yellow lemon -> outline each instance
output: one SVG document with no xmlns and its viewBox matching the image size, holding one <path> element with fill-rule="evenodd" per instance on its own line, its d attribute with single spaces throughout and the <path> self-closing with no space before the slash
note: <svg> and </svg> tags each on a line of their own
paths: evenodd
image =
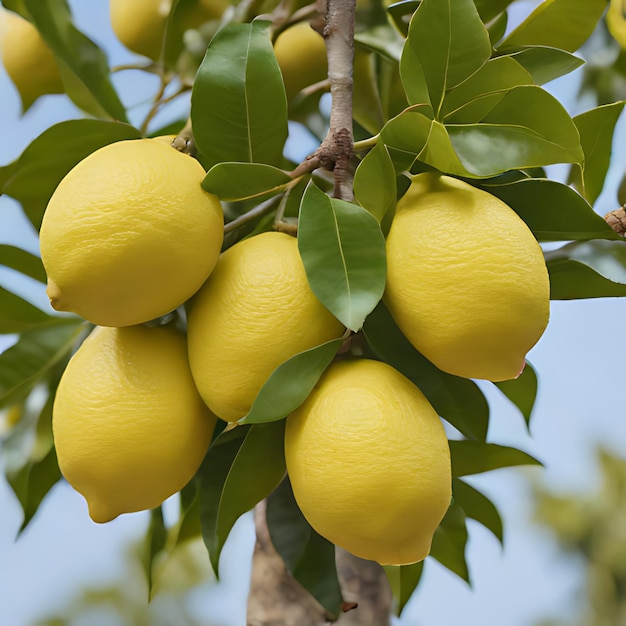
<svg viewBox="0 0 626 626">
<path fill-rule="evenodd" d="M 19 92 L 24 111 L 40 96 L 46 94 L 64 93 L 64 88 L 56 60 L 51 50 L 44 41 L 36 28 L 28 21 L 14 13 L 0 8 L 0 54 L 4 66 L 9 76 Z"/>
<path fill-rule="evenodd" d="M 211 439 L 216 420 L 203 403 L 195 387 L 189 370 L 185 337 L 170 327 L 135 326 L 127 328 L 96 328 L 71 359 L 61 379 L 53 406 L 53 434 L 60 468 L 67 481 L 88 500 L 90 518 L 99 523 L 110 521 L 121 514 L 153 508 L 178 491 L 193 477 L 203 459 Z"/>
<path fill-rule="evenodd" d="M 317 299 L 310 289 L 298 250 L 296 239 L 284 233 L 268 232 L 241 241 L 223 253 L 212 275 L 192 301 L 188 315 L 188 339 L 191 370 L 202 397 L 215 414 L 227 421 L 235 421 L 246 415 L 261 387 L 274 370 L 291 356 L 342 335 L 344 327 Z"/>
<path fill-rule="evenodd" d="M 48 294 L 54 309 L 77 313 L 95 324 L 107 326 L 124 326 L 142 323 L 165 314 L 179 306 L 199 289 L 217 262 L 223 238 L 223 216 L 219 199 L 200 188 L 205 173 L 198 161 L 161 141 L 144 139 L 121 141 L 101 148 L 76 165 L 59 184 L 48 204 L 40 230 L 41 255 L 48 277 Z"/>
<path fill-rule="evenodd" d="M 539 339 L 547 326 L 549 315 L 549 278 L 541 249 L 531 231 L 511 208 L 490 194 L 454 178 L 427 173 L 416 176 L 405 196 L 400 200 L 387 240 L 388 279 L 384 299 L 394 319 L 409 341 L 427 358 L 443 371 L 463 377 L 500 381 L 515 378 L 523 370 L 526 354 Z"/>
<path fill-rule="evenodd" d="M 392 367 L 382 362 L 362 360 L 334 362 L 324 374 L 307 400 L 286 420 L 285 456 L 294 496 L 304 516 L 318 533 L 357 556 L 384 564 L 408 564 L 423 560 L 429 553 L 433 534 L 447 511 L 451 500 L 451 467 L 449 447 L 443 426 L 435 411 L 417 387 Z"/>
<path fill-rule="evenodd" d="M 328 77 L 327 61 L 325 43 L 323 37 L 306 22 L 299 22 L 280 33 L 274 44 L 274 50 L 278 64 L 282 72 L 287 98 L 289 102 L 304 88 L 324 80 Z"/>
<path fill-rule="evenodd" d="M 129 50 L 145 56 L 155 61 L 159 60 L 164 43 L 168 18 L 172 7 L 172 0 L 110 0 L 110 15 L 113 31 L 118 38 Z M 226 8 L 229 4 L 229 0 L 201 0 L 195 3 L 185 2 L 186 6 L 177 13 L 178 19 L 171 27 L 175 29 L 175 36 L 181 40 L 185 29 L 196 28 L 206 21 L 219 19 Z"/>
</svg>

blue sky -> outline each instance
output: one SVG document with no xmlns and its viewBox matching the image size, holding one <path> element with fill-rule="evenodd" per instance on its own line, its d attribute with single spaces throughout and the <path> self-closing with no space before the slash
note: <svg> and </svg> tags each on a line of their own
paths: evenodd
<svg viewBox="0 0 626 626">
<path fill-rule="evenodd" d="M 553 302 L 549 328 L 529 357 L 540 377 L 539 394 L 529 436 L 520 415 L 492 385 L 483 384 L 492 408 L 489 441 L 521 447 L 543 461 L 546 469 L 503 470 L 474 478 L 472 482 L 493 498 L 505 520 L 505 549 L 485 530 L 471 523 L 468 553 L 473 590 L 429 558 L 426 564 L 424 581 L 398 624 L 417 626 L 497 626 L 531 626 L 536 619 L 550 615 L 575 615 L 580 571 L 574 562 L 561 560 L 549 535 L 529 524 L 530 510 L 526 473 L 544 477 L 554 488 L 573 490 L 593 488 L 597 477 L 592 448 L 599 441 L 620 454 L 626 449 L 626 427 L 620 394 L 613 381 L 624 371 L 625 360 L 616 329 L 626 314 L 626 299 Z M 127 515 L 103 526 L 90 522 L 84 500 L 63 483 L 56 486 L 23 536 L 13 541 L 22 519 L 19 507 L 4 479 L 0 477 L 0 624 L 19 626 L 64 604 L 85 584 L 95 585 L 121 577 L 125 566 L 123 547 L 143 533 L 147 520 L 146 514 Z M 253 539 L 250 518 L 241 519 L 223 554 L 223 582 L 192 597 L 191 607 L 221 626 L 240 626 L 245 620 L 245 600 Z M 35 136 L 55 122 L 81 116 L 62 96 L 44 97 L 21 119 L 17 94 L 0 66 L 0 165 L 12 161 Z M 133 57 L 112 37 L 105 0 L 71 2 L 78 25 L 107 50 L 112 66 L 130 61 Z M 0 197 L 0 243 L 18 244 L 36 253 L 37 238 L 20 214 L 20 208 L 8 198 Z M 620 120 L 609 178 L 595 209 L 601 214 L 616 207 L 615 191 L 626 165 L 626 124 Z M 135 122 L 145 110 L 145 90 L 153 84 L 134 71 L 117 75 L 115 79 Z M 8 270 L 0 268 L 0 284 L 17 290 L 41 306 L 48 306 L 42 288 L 18 279 Z M 572 111 L 577 75 L 550 86 Z M 530 10 L 533 2 L 521 2 L 521 10 Z"/>
</svg>

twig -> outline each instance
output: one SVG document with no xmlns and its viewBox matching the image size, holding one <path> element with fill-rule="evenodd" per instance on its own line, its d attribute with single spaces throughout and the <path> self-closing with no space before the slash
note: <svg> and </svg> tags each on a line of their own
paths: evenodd
<svg viewBox="0 0 626 626">
<path fill-rule="evenodd" d="M 224 227 L 224 233 L 226 234 L 235 230 L 249 222 L 252 221 L 269 213 L 275 208 L 277 197 L 273 197 L 261 203 L 250 210 L 227 223 Z"/>
</svg>

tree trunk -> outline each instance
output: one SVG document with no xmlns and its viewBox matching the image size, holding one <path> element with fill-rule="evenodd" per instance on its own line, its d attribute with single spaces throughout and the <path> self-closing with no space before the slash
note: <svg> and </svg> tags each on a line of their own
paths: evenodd
<svg viewBox="0 0 626 626">
<path fill-rule="evenodd" d="M 256 541 L 253 558 L 251 582 L 247 612 L 247 626 L 325 626 L 331 623 L 322 607 L 290 574 L 272 544 L 265 519 L 265 502 L 257 506 L 255 513 Z M 342 614 L 335 623 L 341 626 L 390 626 L 392 596 L 384 571 L 378 564 L 357 558 L 338 548 L 337 553 L 337 568 L 346 608 L 356 603 L 357 607 Z"/>
</svg>

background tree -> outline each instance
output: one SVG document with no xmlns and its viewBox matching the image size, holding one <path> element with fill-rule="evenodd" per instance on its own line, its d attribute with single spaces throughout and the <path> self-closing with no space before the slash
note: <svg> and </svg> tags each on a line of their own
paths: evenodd
<svg viewBox="0 0 626 626">
<path fill-rule="evenodd" d="M 66 92 L 90 117 L 59 124 L 42 133 L 18 160 L 0 169 L 1 192 L 18 200 L 36 230 L 53 189 L 73 165 L 102 145 L 148 134 L 177 134 L 177 145 L 196 151 L 208 174 L 202 186 L 220 196 L 226 209 L 225 249 L 248 234 L 273 228 L 293 232 L 297 217 L 315 212 L 316 237 L 308 237 L 300 224 L 301 250 L 339 246 L 350 268 L 348 286 L 322 296 L 325 305 L 343 321 L 349 304 L 367 302 L 347 324 L 354 332 L 349 351 L 386 361 L 417 383 L 450 427 L 455 502 L 436 534 L 431 556 L 466 580 L 466 518 L 476 519 L 501 539 L 501 522 L 495 506 L 461 477 L 503 467 L 536 462 L 528 454 L 486 440 L 489 411 L 482 392 L 473 382 L 443 373 L 416 352 L 394 325 L 381 303 L 381 262 L 371 260 L 380 242 L 366 233 L 379 231 L 379 226 L 363 228 L 365 211 L 374 216 L 385 233 L 397 199 L 407 188 L 405 173 L 433 169 L 460 177 L 508 202 L 542 242 L 560 242 L 546 256 L 553 300 L 626 295 L 623 242 L 591 208 L 602 188 L 609 162 L 613 129 L 624 104 L 619 100 L 572 118 L 540 85 L 578 68 L 582 61 L 573 54 L 591 35 L 606 8 L 606 1 L 545 3 L 514 31 L 506 33 L 507 2 L 458 0 L 451 7 L 434 1 L 396 3 L 387 10 L 377 2 L 359 3 L 355 25 L 355 97 L 349 90 L 352 22 L 349 2 L 307 7 L 295 2 L 241 2 L 182 38 L 178 22 L 194 2 L 176 1 L 165 23 L 158 57 L 138 69 L 157 74 L 161 82 L 146 118 L 134 127 L 124 123 L 127 115 L 112 85 L 105 55 L 75 28 L 65 2 L 3 1 L 4 5 L 31 20 L 58 61 Z M 305 530 L 295 541 L 275 546 L 288 569 L 333 619 L 352 604 L 338 586 L 333 545 L 323 543 L 299 516 L 283 479 L 281 420 L 303 401 L 339 346 L 322 346 L 285 363 L 267 382 L 261 393 L 273 402 L 255 404 L 239 429 L 218 435 L 197 478 L 182 491 L 180 521 L 168 529 L 158 508 L 152 513 L 149 537 L 151 559 L 176 548 L 185 528 L 201 529 L 214 568 L 234 520 L 269 496 L 269 531 L 275 542 L 297 523 Z M 1 332 L 19 335 L 17 342 L 0 356 L 1 403 L 24 416 L 3 441 L 8 478 L 24 509 L 26 527 L 51 486 L 60 478 L 50 428 L 51 408 L 56 386 L 67 360 L 85 335 L 82 320 L 43 312 L 10 291 L 1 290 Z M 287 104 L 281 89 L 281 75 L 270 42 L 291 23 L 313 18 L 326 27 L 330 81 L 315 82 Z M 288 118 L 302 123 L 320 142 L 319 150 L 299 164 L 283 158 Z M 536 390 L 536 375 L 529 365 L 519 379 L 497 385 L 529 421 Z M 39 259 L 13 246 L 1 246 L 0 262 L 36 280 L 46 280 Z M 387 569 L 399 612 L 419 582 L 421 565 Z M 191 118 L 155 128 L 155 114 L 191 91 Z M 571 163 L 570 186 L 546 178 L 543 166 Z M 362 209 L 353 219 L 317 188 L 350 202 L 353 192 Z M 327 219 L 340 220 L 347 231 L 364 233 L 356 247 L 328 228 Z M 330 112 L 319 96 L 330 87 L 333 97 Z M 290 397 L 283 393 L 285 380 L 299 381 Z M 324 271 L 333 277 L 340 268 L 328 261 Z"/>
</svg>

